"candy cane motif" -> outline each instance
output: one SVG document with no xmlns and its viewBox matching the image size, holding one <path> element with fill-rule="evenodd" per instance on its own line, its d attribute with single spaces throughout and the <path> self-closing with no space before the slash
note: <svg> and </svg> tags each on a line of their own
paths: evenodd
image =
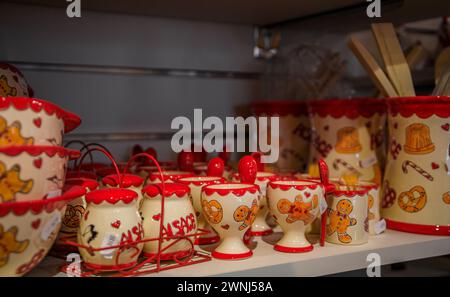
<svg viewBox="0 0 450 297">
<path fill-rule="evenodd" d="M 343 160 L 338 158 L 333 163 L 333 167 L 335 170 L 339 170 L 339 165 L 341 165 L 347 169 L 348 170 L 356 174 L 361 175 L 361 173 L 355 168 L 350 164 Z"/>
<path fill-rule="evenodd" d="M 409 160 L 407 160 L 402 163 L 402 170 L 406 175 L 408 172 L 408 167 L 414 168 L 413 169 L 424 177 L 428 179 L 429 181 L 433 181 L 434 179 L 429 173 L 413 162 Z"/>
</svg>

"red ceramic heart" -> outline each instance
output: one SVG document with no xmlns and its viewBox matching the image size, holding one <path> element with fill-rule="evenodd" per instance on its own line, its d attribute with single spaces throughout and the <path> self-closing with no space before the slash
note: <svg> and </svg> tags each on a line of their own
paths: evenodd
<svg viewBox="0 0 450 297">
<path fill-rule="evenodd" d="M 246 183 L 254 184 L 256 177 L 258 169 L 257 168 L 257 164 L 254 158 L 250 156 L 244 156 L 239 162 L 238 167 L 238 171 L 240 176 L 241 182 Z"/>
<path fill-rule="evenodd" d="M 305 192 L 305 196 L 308 198 L 312 195 L 308 192 Z"/>
<path fill-rule="evenodd" d="M 120 228 L 121 222 L 120 220 L 116 220 L 115 222 L 111 223 L 111 226 L 116 229 Z"/>
<path fill-rule="evenodd" d="M 40 128 L 42 123 L 42 121 L 40 117 L 38 118 L 33 119 L 33 122 L 36 127 Z"/>
<path fill-rule="evenodd" d="M 434 162 L 432 162 L 431 165 L 432 169 L 434 170 L 439 168 L 440 167 L 439 164 L 438 164 Z"/>
<path fill-rule="evenodd" d="M 224 169 L 224 162 L 221 158 L 217 157 L 215 157 L 209 161 L 207 171 L 207 176 L 220 177 L 224 176 L 223 175 Z"/>
<path fill-rule="evenodd" d="M 40 167 L 41 169 L 42 163 L 42 158 L 38 158 L 34 160 L 33 163 L 34 166 L 39 169 Z"/>
<path fill-rule="evenodd" d="M 441 126 L 441 127 L 443 130 L 448 131 L 450 130 L 450 124 L 448 123 Z"/>
<path fill-rule="evenodd" d="M 153 220 L 158 221 L 160 220 L 161 216 L 160 214 L 155 214 L 157 215 L 153 215 L 152 219 L 153 217 Z"/>
<path fill-rule="evenodd" d="M 38 220 L 33 221 L 31 225 L 34 230 L 35 228 L 35 230 L 39 228 L 41 221 L 41 219 L 36 219 Z"/>
<path fill-rule="evenodd" d="M 230 228 L 229 224 L 225 224 L 227 225 L 221 225 L 221 229 L 222 228 L 226 230 L 228 230 Z"/>
</svg>

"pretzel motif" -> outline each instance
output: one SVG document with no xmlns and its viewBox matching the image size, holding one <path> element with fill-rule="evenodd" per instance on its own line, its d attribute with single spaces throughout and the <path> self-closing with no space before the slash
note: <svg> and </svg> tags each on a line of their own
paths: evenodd
<svg viewBox="0 0 450 297">
<path fill-rule="evenodd" d="M 244 205 L 239 206 L 235 211 L 233 215 L 235 221 L 238 222 L 244 222 L 239 226 L 239 230 L 241 231 L 248 227 L 252 225 L 256 218 L 256 215 L 259 209 L 256 198 L 254 199 L 250 208 L 248 206 Z"/>
<path fill-rule="evenodd" d="M 83 214 L 85 210 L 83 206 L 79 205 L 67 205 L 65 214 L 62 221 L 63 225 L 69 228 L 76 228 L 80 225 L 80 221 Z"/>
<path fill-rule="evenodd" d="M 391 188 L 388 182 L 389 181 L 385 181 L 383 196 L 382 203 L 382 208 L 388 208 L 392 206 L 395 201 L 396 197 L 396 193 L 395 189 Z"/>
<path fill-rule="evenodd" d="M 410 167 L 412 168 L 421 175 L 426 178 L 430 181 L 432 181 L 435 179 L 429 173 L 413 162 L 409 160 L 407 160 L 402 163 L 402 169 L 403 173 L 407 174 L 408 172 L 408 167 Z"/>
<path fill-rule="evenodd" d="M 403 192 L 399 195 L 398 200 L 398 204 L 401 209 L 407 212 L 412 213 L 418 212 L 424 208 L 426 204 L 427 200 L 427 196 L 424 187 L 417 185 L 419 186 L 415 186 L 408 191 Z"/>
<path fill-rule="evenodd" d="M 223 210 L 221 205 L 217 200 L 205 201 L 207 200 L 202 200 L 202 206 L 204 213 L 205 216 L 209 222 L 213 224 L 217 224 L 221 222 L 223 217 Z"/>
</svg>

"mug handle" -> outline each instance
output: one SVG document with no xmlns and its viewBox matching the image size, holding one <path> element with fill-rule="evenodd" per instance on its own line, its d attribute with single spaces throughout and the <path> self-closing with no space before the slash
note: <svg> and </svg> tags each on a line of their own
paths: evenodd
<svg viewBox="0 0 450 297">
<path fill-rule="evenodd" d="M 328 167 L 326 163 L 323 159 L 320 159 L 318 163 L 321 183 L 323 185 L 325 193 L 324 192 L 325 201 L 327 201 L 327 199 L 326 199 L 328 195 L 334 192 L 335 188 L 335 186 L 329 182 L 329 172 Z M 325 238 L 327 215 L 328 211 L 325 211 L 321 216 L 321 220 L 320 241 L 320 246 L 324 246 L 325 242 Z"/>
</svg>

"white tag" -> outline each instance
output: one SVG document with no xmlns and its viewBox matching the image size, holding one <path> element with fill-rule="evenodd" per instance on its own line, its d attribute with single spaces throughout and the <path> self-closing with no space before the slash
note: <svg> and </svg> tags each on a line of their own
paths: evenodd
<svg viewBox="0 0 450 297">
<path fill-rule="evenodd" d="M 57 227 L 61 222 L 61 213 L 58 211 L 56 211 L 51 217 L 49 221 L 45 224 L 41 233 L 41 239 L 45 241 L 49 238 L 52 233 Z"/>
<path fill-rule="evenodd" d="M 327 210 L 328 206 L 327 202 L 324 196 L 318 196 L 320 197 L 319 200 L 319 207 L 321 215 Z"/>
<path fill-rule="evenodd" d="M 47 200 L 48 199 L 55 197 L 61 196 L 62 191 L 59 189 L 57 190 L 56 190 L 48 192 L 46 198 L 47 196 Z"/>
<path fill-rule="evenodd" d="M 374 230 L 377 235 L 383 233 L 386 229 L 386 221 L 383 219 L 380 220 L 374 224 Z"/>
<path fill-rule="evenodd" d="M 362 168 L 366 168 L 371 166 L 377 163 L 377 159 L 375 155 L 373 155 L 361 161 L 360 162 L 360 167 Z"/>
<path fill-rule="evenodd" d="M 104 238 L 102 243 L 101 248 L 105 248 L 117 245 L 119 244 L 119 236 L 118 236 L 115 234 L 107 234 Z M 101 250 L 100 253 L 103 257 L 107 259 L 111 259 L 113 256 L 115 249 L 104 249 L 106 250 Z"/>
</svg>

